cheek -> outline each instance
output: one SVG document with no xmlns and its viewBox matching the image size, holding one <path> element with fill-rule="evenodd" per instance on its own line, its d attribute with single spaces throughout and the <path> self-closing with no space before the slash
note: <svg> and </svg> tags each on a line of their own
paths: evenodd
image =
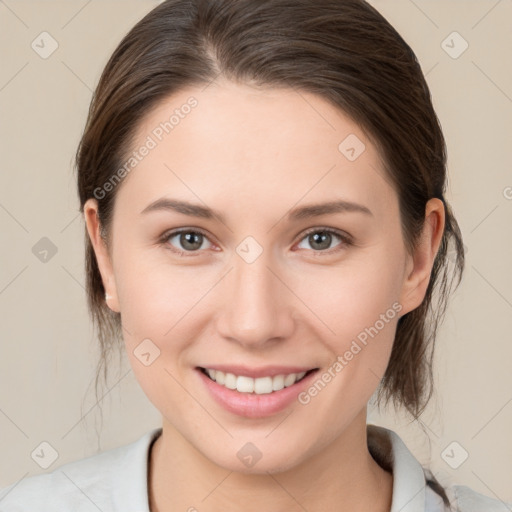
<svg viewBox="0 0 512 512">
<path fill-rule="evenodd" d="M 359 372 L 362 378 L 367 377 L 370 369 L 379 378 L 384 373 L 391 351 L 395 335 L 396 327 L 402 307 L 399 301 L 401 285 L 401 266 L 399 257 L 389 258 L 388 253 L 383 246 L 382 251 L 374 251 L 370 254 L 346 262 L 338 267 L 321 273 L 317 271 L 304 278 L 295 280 L 295 288 L 298 296 L 307 298 L 304 302 L 318 317 L 321 321 L 316 320 L 318 337 L 322 340 L 331 355 L 333 361 L 339 356 L 343 357 L 347 364 L 347 373 Z"/>
<path fill-rule="evenodd" d="M 191 340 L 197 336 L 201 325 L 195 321 L 200 310 L 198 303 L 205 292 L 205 283 L 209 282 L 208 276 L 200 277 L 189 268 L 175 266 L 152 257 L 149 251 L 132 251 L 127 250 L 124 255 L 117 258 L 115 267 L 117 290 L 119 297 L 125 347 L 134 373 L 141 387 L 151 402 L 160 410 L 184 407 L 190 398 L 179 384 L 183 377 L 176 369 L 186 362 Z"/>
<path fill-rule="evenodd" d="M 136 331 L 140 335 L 148 336 L 152 334 L 158 338 L 164 337 L 183 316 L 195 306 L 205 292 L 205 288 L 210 280 L 207 273 L 185 266 L 174 265 L 165 259 L 164 249 L 156 248 L 144 251 L 139 251 L 128 248 L 125 255 L 118 258 L 115 267 L 116 281 L 123 321 L 127 328 Z"/>
<path fill-rule="evenodd" d="M 339 412 L 333 432 L 350 418 L 354 417 L 369 400 L 382 379 L 388 364 L 402 307 L 398 301 L 397 272 L 390 268 L 385 272 L 380 271 L 374 260 L 374 265 L 363 265 L 359 268 L 344 269 L 337 273 L 330 273 L 323 278 L 303 283 L 303 293 L 309 292 L 309 303 L 321 319 L 322 323 L 315 321 L 318 326 L 316 333 L 316 343 L 321 343 L 330 355 L 330 359 L 312 384 L 299 398 L 300 403 L 315 410 L 314 416 L 320 421 L 335 410 Z"/>
<path fill-rule="evenodd" d="M 378 321 L 380 313 L 385 313 L 400 296 L 401 282 L 401 265 L 397 256 L 394 262 L 387 261 L 384 249 L 380 257 L 377 252 L 348 260 L 337 267 L 301 273 L 301 278 L 294 281 L 298 296 L 305 298 L 304 302 L 335 332 L 347 332 L 351 329 L 359 330 Z"/>
<path fill-rule="evenodd" d="M 340 355 L 350 349 L 352 341 L 356 339 L 363 345 L 366 340 L 382 340 L 379 344 L 373 343 L 366 357 L 382 358 L 390 349 L 398 316 L 396 302 L 399 296 L 401 271 L 400 255 L 389 246 L 381 245 L 349 254 L 344 261 L 333 266 L 308 264 L 282 270 L 283 277 L 300 300 L 287 293 L 283 293 L 283 300 L 294 301 L 300 320 L 316 332 L 316 338 L 327 345 L 331 352 Z M 179 354 L 186 344 L 208 319 L 216 314 L 215 286 L 226 269 L 213 265 L 180 265 L 165 259 L 165 249 L 155 248 L 137 251 L 127 245 L 119 244 L 114 267 L 125 337 L 131 351 L 144 339 L 149 338 L 169 353 Z"/>
</svg>

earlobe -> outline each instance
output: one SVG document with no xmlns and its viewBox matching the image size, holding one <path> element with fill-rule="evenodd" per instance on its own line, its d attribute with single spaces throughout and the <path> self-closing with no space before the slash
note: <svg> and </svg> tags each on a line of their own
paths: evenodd
<svg viewBox="0 0 512 512">
<path fill-rule="evenodd" d="M 101 231 L 101 226 L 98 215 L 98 204 L 96 199 L 88 199 L 84 205 L 83 211 L 87 230 L 97 261 L 105 291 L 105 300 L 108 307 L 112 310 L 116 312 L 120 311 L 117 294 L 111 257 L 106 242 L 102 236 Z"/>
<path fill-rule="evenodd" d="M 403 284 L 400 302 L 403 306 L 405 312 L 411 311 L 417 308 L 423 302 L 430 279 L 433 266 L 443 235 L 445 223 L 445 212 L 443 202 L 437 198 L 432 198 L 427 203 L 425 211 L 425 220 L 423 230 L 419 239 L 413 255 L 409 257 L 406 270 L 404 271 L 405 280 Z"/>
</svg>

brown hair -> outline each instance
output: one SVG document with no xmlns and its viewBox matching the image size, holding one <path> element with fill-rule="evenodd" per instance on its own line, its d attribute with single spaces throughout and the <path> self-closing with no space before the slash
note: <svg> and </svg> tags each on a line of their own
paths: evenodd
<svg viewBox="0 0 512 512">
<path fill-rule="evenodd" d="M 440 124 L 433 108 L 429 90 L 414 52 L 383 16 L 363 0 L 167 0 L 152 10 L 129 31 L 109 59 L 93 96 L 84 133 L 77 151 L 78 190 L 82 213 L 85 200 L 95 197 L 95 191 L 109 181 L 125 160 L 142 119 L 165 98 L 188 86 L 206 84 L 221 75 L 235 82 L 261 86 L 294 88 L 316 94 L 343 111 L 358 124 L 379 151 L 386 169 L 386 175 L 398 193 L 402 231 L 407 249 L 412 252 L 424 223 L 426 202 L 433 197 L 443 200 L 445 208 L 445 228 L 424 300 L 420 306 L 399 319 L 389 364 L 378 388 L 378 400 L 403 406 L 416 420 L 423 411 L 433 392 L 432 362 L 437 328 L 444 314 L 451 289 L 460 283 L 464 266 L 462 237 L 456 220 L 444 197 L 446 182 L 446 147 Z M 120 317 L 105 305 L 103 285 L 92 246 L 86 232 L 86 270 L 88 305 L 99 336 L 101 355 L 96 377 L 96 388 L 102 365 L 106 379 L 107 357 L 122 337 Z M 99 198 L 99 217 L 104 238 L 108 242 L 116 189 Z M 435 480 L 432 484 L 447 502 L 446 494 Z M 433 296 L 437 291 L 437 302 L 433 307 Z"/>
</svg>

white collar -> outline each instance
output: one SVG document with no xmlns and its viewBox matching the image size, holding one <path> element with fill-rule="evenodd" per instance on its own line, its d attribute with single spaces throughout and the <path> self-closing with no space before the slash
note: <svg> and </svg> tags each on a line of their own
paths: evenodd
<svg viewBox="0 0 512 512">
<path fill-rule="evenodd" d="M 5 510 L 22 505 L 35 512 L 39 512 L 51 508 L 77 510 L 83 505 L 84 500 L 99 509 L 117 512 L 149 512 L 148 495 L 148 463 L 151 445 L 163 433 L 160 426 L 149 431 L 135 441 L 64 465 L 51 472 L 23 479 L 0 492 L 0 509 Z M 383 427 L 367 424 L 368 447 L 371 454 L 380 465 L 393 473 L 393 491 L 391 512 L 435 512 L 443 509 L 436 494 L 427 486 L 423 468 L 396 433 Z"/>
<path fill-rule="evenodd" d="M 427 493 L 431 496 L 433 492 L 426 484 L 425 473 L 422 466 L 397 434 L 393 431 L 384 427 L 372 424 L 367 424 L 367 433 L 369 450 L 372 455 L 381 466 L 390 468 L 393 475 L 393 490 L 391 512 L 425 512 Z M 123 470 L 113 477 L 122 481 L 135 483 L 130 493 L 123 492 L 115 497 L 119 510 L 134 510 L 138 512 L 149 512 L 147 500 L 148 494 L 147 478 L 148 472 L 148 461 L 150 446 L 162 432 L 161 426 L 150 431 L 130 445 L 130 449 L 126 451 L 127 461 L 121 466 Z M 110 489 L 120 490 L 122 486 L 113 482 Z"/>
<path fill-rule="evenodd" d="M 96 509 L 115 512 L 149 512 L 148 495 L 148 463 L 151 445 L 163 432 L 160 426 L 149 431 L 134 442 L 75 461 L 67 463 L 51 472 L 25 477 L 0 491 L 0 510 L 7 512 L 26 510 L 33 512 L 46 512 L 50 510 L 71 510 Z M 391 512 L 445 512 L 443 501 L 426 483 L 426 471 L 395 432 L 377 425 L 367 424 L 367 436 L 369 452 L 382 467 L 393 473 L 393 490 Z M 466 486 L 455 485 L 445 488 L 448 499 L 460 512 L 499 512 L 512 509 L 512 502 L 506 502 L 479 493 Z"/>
<path fill-rule="evenodd" d="M 384 427 L 371 424 L 367 424 L 367 434 L 369 450 L 375 460 L 383 467 L 390 470 L 393 475 L 393 488 L 391 512 L 425 512 L 427 493 L 432 494 L 430 487 L 426 487 L 426 479 L 424 469 L 399 436 L 393 431 Z"/>
</svg>

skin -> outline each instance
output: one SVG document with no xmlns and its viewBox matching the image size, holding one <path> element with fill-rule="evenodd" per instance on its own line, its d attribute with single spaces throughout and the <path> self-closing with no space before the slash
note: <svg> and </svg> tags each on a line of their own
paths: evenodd
<svg viewBox="0 0 512 512">
<path fill-rule="evenodd" d="M 163 431 L 150 452 L 149 498 L 152 512 L 176 510 L 223 511 L 283 511 L 390 511 L 393 478 L 373 460 L 367 448 L 366 407 L 387 367 L 399 317 L 422 304 L 444 227 L 443 202 L 431 198 L 426 207 L 424 233 L 414 254 L 407 254 L 400 226 L 398 196 L 385 176 L 380 156 L 364 132 L 343 113 L 318 96 L 289 89 L 258 88 L 219 80 L 205 88 L 190 87 L 160 103 L 138 127 L 138 148 L 154 128 L 193 94 L 199 103 L 127 176 L 117 190 L 110 244 L 108 248 L 99 235 L 96 199 L 87 200 L 84 210 L 86 225 L 97 257 L 110 308 L 121 313 L 126 349 L 133 372 L 147 396 L 163 415 Z M 264 418 L 248 419 L 226 411 L 213 400 L 193 368 L 224 363 L 258 367 L 268 364 L 301 365 L 326 371 L 337 357 L 345 353 L 359 332 L 370 326 L 397 301 L 402 308 L 307 406 L 294 401 L 286 410 Z M 367 206 L 374 215 L 343 211 L 289 222 L 287 216 L 291 208 L 343 198 Z M 163 195 L 217 209 L 226 219 L 204 219 L 171 211 L 139 212 Z M 197 250 L 182 246 L 179 235 L 159 242 L 164 232 L 179 228 L 202 229 L 207 235 Z M 310 228 L 329 228 L 350 234 L 355 242 L 348 246 L 334 234 L 323 250 L 304 233 Z M 355 161 L 349 161 L 337 147 L 350 134 L 355 134 L 367 147 Z M 261 255 L 250 265 L 236 253 L 236 247 L 249 235 L 264 249 Z M 146 367 L 132 352 L 147 337 L 161 350 L 152 364 Z M 251 441 L 263 455 L 250 469 L 237 458 L 238 450 Z M 183 256 L 168 247 L 188 252 Z"/>
</svg>

